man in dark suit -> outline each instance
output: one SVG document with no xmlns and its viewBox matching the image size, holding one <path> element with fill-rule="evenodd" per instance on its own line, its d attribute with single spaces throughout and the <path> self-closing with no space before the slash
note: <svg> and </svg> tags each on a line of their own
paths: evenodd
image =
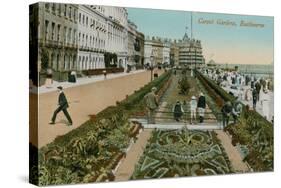
<svg viewBox="0 0 281 188">
<path fill-rule="evenodd" d="M 63 112 L 68 120 L 69 121 L 69 125 L 72 125 L 72 120 L 67 110 L 67 109 L 69 106 L 66 98 L 64 92 L 63 94 L 63 89 L 60 85 L 59 87 L 57 87 L 59 91 L 60 94 L 59 95 L 58 105 L 59 105 L 57 109 L 54 112 L 52 119 L 49 124 L 55 124 L 56 117 L 59 112 L 62 111 L 63 111 Z"/>
</svg>

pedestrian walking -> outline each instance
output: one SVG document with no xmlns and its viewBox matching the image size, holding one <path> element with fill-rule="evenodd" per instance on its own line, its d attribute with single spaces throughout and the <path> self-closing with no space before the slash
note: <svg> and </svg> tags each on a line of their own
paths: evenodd
<svg viewBox="0 0 281 188">
<path fill-rule="evenodd" d="M 260 95 L 261 85 L 259 81 L 257 81 L 255 85 L 255 86 L 257 93 L 257 101 L 259 101 L 260 97 Z"/>
<path fill-rule="evenodd" d="M 236 124 L 237 121 L 240 116 L 240 115 L 242 112 L 243 107 L 242 103 L 238 100 L 237 99 L 239 98 L 236 98 L 236 102 L 235 100 L 232 110 L 232 116 L 234 120 L 234 124 Z"/>
<path fill-rule="evenodd" d="M 232 106 L 230 101 L 229 101 L 227 102 L 223 105 L 223 106 L 221 110 L 222 114 L 223 124 L 223 128 L 224 128 L 228 125 L 230 116 L 232 112 Z"/>
<path fill-rule="evenodd" d="M 69 108 L 68 102 L 61 86 L 60 86 L 56 88 L 58 89 L 58 90 L 60 94 L 59 93 L 58 104 L 58 108 L 54 111 L 51 121 L 50 120 L 49 124 L 55 124 L 57 114 L 61 111 L 63 111 L 63 112 L 67 119 L 69 123 L 68 125 L 70 126 L 73 123 L 71 118 L 67 110 L 68 106 Z"/>
<path fill-rule="evenodd" d="M 155 124 L 155 112 L 159 104 L 158 105 L 158 100 L 156 95 L 155 93 L 157 89 L 156 87 L 153 87 L 149 93 L 144 96 L 144 99 L 147 111 L 147 116 L 148 124 Z"/>
<path fill-rule="evenodd" d="M 104 78 L 105 80 L 107 77 L 107 71 L 105 70 L 103 70 Z"/>
<path fill-rule="evenodd" d="M 267 91 L 267 90 L 263 91 L 261 93 L 261 103 L 262 113 L 265 118 L 270 121 L 270 97 Z"/>
<path fill-rule="evenodd" d="M 191 116 L 190 123 L 193 124 L 193 118 L 195 122 L 196 120 L 196 115 L 197 101 L 195 96 L 192 96 L 190 103 L 190 108 Z"/>
<path fill-rule="evenodd" d="M 180 102 L 181 101 L 177 101 L 173 108 L 174 119 L 178 122 L 178 120 L 179 122 L 181 118 L 184 112 L 184 111 Z"/>
<path fill-rule="evenodd" d="M 256 109 L 257 97 L 257 90 L 255 89 L 253 89 L 252 94 L 253 108 L 254 109 Z"/>
<path fill-rule="evenodd" d="M 199 97 L 197 106 L 199 115 L 199 122 L 202 123 L 204 122 L 204 117 L 206 105 L 206 100 L 204 94 L 201 92 Z"/>
</svg>

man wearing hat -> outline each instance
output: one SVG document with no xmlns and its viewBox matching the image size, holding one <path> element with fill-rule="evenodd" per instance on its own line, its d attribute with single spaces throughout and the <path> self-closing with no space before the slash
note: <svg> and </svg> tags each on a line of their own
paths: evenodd
<svg viewBox="0 0 281 188">
<path fill-rule="evenodd" d="M 69 106 L 65 95 L 63 91 L 63 89 L 60 85 L 59 87 L 57 87 L 60 94 L 59 93 L 58 105 L 59 105 L 57 109 L 54 112 L 52 119 L 49 124 L 55 124 L 56 117 L 59 112 L 62 111 L 63 111 L 64 114 L 68 120 L 70 126 L 71 124 L 72 126 L 72 120 L 67 110 L 67 109 Z"/>
<path fill-rule="evenodd" d="M 230 116 L 232 112 L 232 105 L 230 101 L 227 101 L 223 106 L 221 110 L 222 114 L 223 122 L 223 128 L 224 128 L 228 125 Z"/>
<path fill-rule="evenodd" d="M 153 87 L 149 93 L 144 96 L 144 99 L 147 110 L 147 115 L 148 123 L 151 124 L 155 124 L 155 119 L 154 119 L 156 108 L 157 108 L 159 104 L 158 105 L 158 100 L 156 95 L 155 93 L 157 89 L 156 87 Z"/>
<path fill-rule="evenodd" d="M 203 94 L 201 91 L 200 96 L 198 100 L 198 104 L 197 104 L 199 115 L 199 119 L 200 123 L 203 123 L 204 119 L 205 110 L 206 106 L 206 102 L 204 94 Z"/>
</svg>

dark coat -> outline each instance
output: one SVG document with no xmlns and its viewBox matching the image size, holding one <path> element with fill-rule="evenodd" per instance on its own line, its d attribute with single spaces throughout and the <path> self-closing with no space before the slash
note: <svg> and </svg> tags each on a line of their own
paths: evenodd
<svg viewBox="0 0 281 188">
<path fill-rule="evenodd" d="M 69 107 L 68 102 L 64 93 L 62 91 L 59 96 L 59 102 L 58 100 L 59 106 L 63 109 L 65 109 Z"/>
<path fill-rule="evenodd" d="M 200 96 L 198 100 L 197 107 L 200 108 L 206 108 L 206 101 L 205 96 Z"/>
<path fill-rule="evenodd" d="M 226 104 L 222 107 L 221 111 L 225 117 L 225 115 L 230 115 L 230 114 L 232 111 L 232 106 Z"/>
</svg>

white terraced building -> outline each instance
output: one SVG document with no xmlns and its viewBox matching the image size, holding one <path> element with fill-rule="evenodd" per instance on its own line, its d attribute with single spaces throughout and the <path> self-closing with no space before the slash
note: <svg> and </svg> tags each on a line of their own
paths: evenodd
<svg viewBox="0 0 281 188">
<path fill-rule="evenodd" d="M 73 70 L 80 71 L 91 69 L 96 69 L 105 68 L 105 63 L 104 56 L 105 52 L 117 55 L 118 66 L 126 69 L 128 61 L 128 14 L 126 9 L 122 7 L 99 6 L 89 5 L 62 4 L 58 3 L 45 3 L 41 2 L 30 6 L 30 46 L 36 49 L 32 50 L 31 56 L 35 56 L 38 58 L 32 58 L 31 64 L 37 65 L 39 72 L 41 69 L 41 59 L 43 50 L 48 57 L 48 65 L 53 71 L 53 75 L 58 75 L 52 78 L 56 80 L 64 80 L 68 72 Z M 39 44 L 37 49 L 37 46 L 34 44 Z"/>
</svg>

